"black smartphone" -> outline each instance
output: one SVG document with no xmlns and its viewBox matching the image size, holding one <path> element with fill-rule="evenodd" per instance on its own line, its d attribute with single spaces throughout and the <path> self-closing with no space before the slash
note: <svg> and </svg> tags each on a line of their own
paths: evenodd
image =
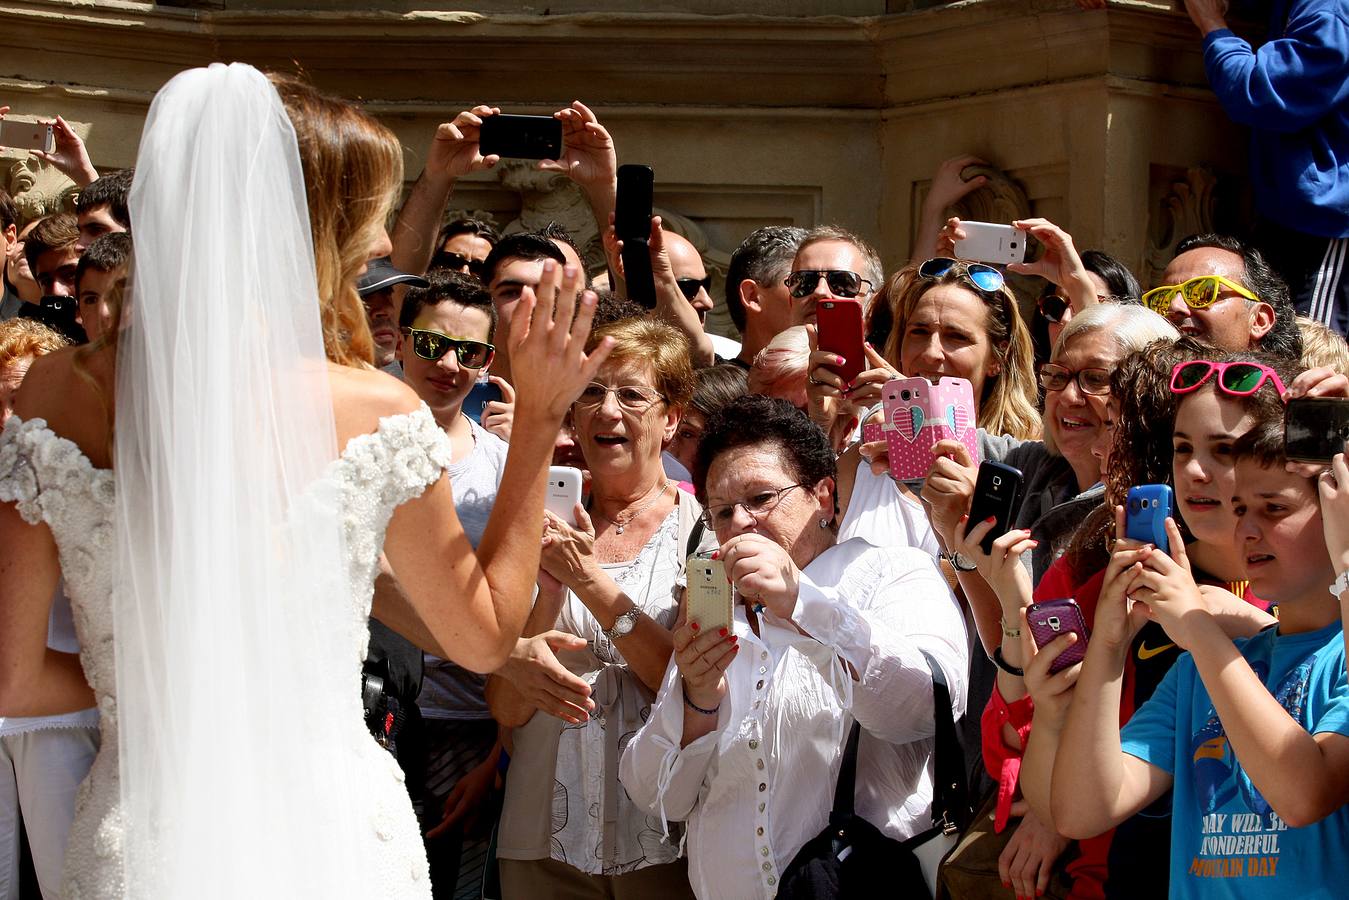
<svg viewBox="0 0 1349 900">
<path fill-rule="evenodd" d="M 531 159 L 558 159 L 562 153 L 563 145 L 561 121 L 548 116 L 538 116 L 497 114 L 483 118 L 479 138 L 479 149 L 482 156 L 495 155 L 503 157 Z"/>
<path fill-rule="evenodd" d="M 1285 410 L 1285 450 L 1287 458 L 1292 461 L 1325 464 L 1330 463 L 1336 454 L 1344 452 L 1346 441 L 1349 437 L 1349 399 L 1334 397 L 1303 397 L 1289 400 Z"/>
<path fill-rule="evenodd" d="M 77 320 L 78 308 L 76 298 L 49 295 L 42 297 L 38 304 L 24 302 L 14 315 L 19 318 L 24 318 L 39 322 L 58 332 L 76 344 L 88 343 L 87 332 Z"/>
<path fill-rule="evenodd" d="M 980 542 L 983 553 L 991 553 L 993 542 L 1009 530 L 1019 505 L 1024 473 L 1015 468 L 992 460 L 985 460 L 980 464 L 969 514 L 969 528 L 990 517 L 995 518 L 995 524 Z"/>
<path fill-rule="evenodd" d="M 618 168 L 615 219 L 615 234 L 623 242 L 622 259 L 628 298 L 648 309 L 654 308 L 656 304 L 654 277 L 651 266 L 649 245 L 653 204 L 654 175 L 650 166 L 626 164 Z"/>
</svg>

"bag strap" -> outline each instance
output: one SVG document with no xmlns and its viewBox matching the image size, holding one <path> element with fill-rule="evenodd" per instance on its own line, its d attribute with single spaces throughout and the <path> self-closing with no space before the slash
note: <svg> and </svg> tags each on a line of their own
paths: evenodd
<svg viewBox="0 0 1349 900">
<path fill-rule="evenodd" d="M 972 816 L 962 755 L 951 710 L 949 687 L 941 667 L 925 649 L 924 654 L 932 679 L 935 731 L 934 751 L 934 790 L 932 804 L 932 820 L 935 827 L 947 833 L 965 829 Z M 858 722 L 854 720 L 843 754 L 830 818 L 831 822 L 853 816 L 857 755 L 861 728 Z"/>
<path fill-rule="evenodd" d="M 963 762 L 963 757 L 952 714 L 949 687 L 941 667 L 925 649 L 923 653 L 932 675 L 935 730 L 934 757 L 934 788 L 932 804 L 933 824 L 950 831 L 963 830 L 972 818 L 968 787 Z"/>
<path fill-rule="evenodd" d="M 700 515 L 695 521 L 689 532 L 685 547 L 685 551 L 684 555 L 685 559 L 693 555 L 697 550 L 703 537 L 705 530 L 705 526 Z"/>
</svg>

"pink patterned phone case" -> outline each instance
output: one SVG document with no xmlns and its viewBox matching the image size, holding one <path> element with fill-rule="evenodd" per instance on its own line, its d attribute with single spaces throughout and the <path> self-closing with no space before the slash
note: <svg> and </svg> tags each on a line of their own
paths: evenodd
<svg viewBox="0 0 1349 900">
<path fill-rule="evenodd" d="M 971 383 L 964 379 L 943 376 L 936 386 L 921 377 L 893 379 L 884 385 L 882 394 L 885 422 L 863 426 L 863 439 L 868 442 L 885 440 L 888 445 L 890 471 L 895 480 L 920 481 L 926 477 L 935 459 L 931 447 L 940 440 L 953 439 L 965 444 L 975 465 L 980 461 L 976 430 L 976 413 Z"/>
</svg>

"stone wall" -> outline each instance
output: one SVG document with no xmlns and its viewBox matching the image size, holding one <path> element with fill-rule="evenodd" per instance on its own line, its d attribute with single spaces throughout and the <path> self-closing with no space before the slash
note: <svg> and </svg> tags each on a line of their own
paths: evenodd
<svg viewBox="0 0 1349 900">
<path fill-rule="evenodd" d="M 1245 138 L 1226 118 L 1206 88 L 1197 33 L 1184 14 L 1159 3 L 1113 2 L 1107 10 L 1083 12 L 1068 0 L 971 0 L 950 4 L 881 0 L 690 0 L 649 3 L 615 0 L 476 3 L 472 13 L 430 0 L 376 4 L 333 0 L 182 0 L 161 4 L 108 0 L 0 1 L 0 99 L 17 114 L 62 115 L 85 128 L 95 165 L 113 169 L 133 162 L 142 118 L 155 90 L 180 68 L 231 59 L 306 73 L 320 87 L 361 101 L 401 136 L 411 180 L 436 123 L 480 101 L 521 113 L 549 112 L 578 97 L 592 105 L 615 136 L 622 160 L 655 167 L 657 206 L 697 242 L 716 271 L 746 232 L 766 223 L 844 223 L 876 243 L 889 267 L 908 259 L 918 209 L 935 165 L 949 156 L 972 151 L 1006 174 L 999 191 L 972 195 L 964 212 L 1042 214 L 1072 230 L 1079 247 L 1100 247 L 1125 259 L 1145 280 L 1176 239 L 1224 210 L 1242 210 Z M 585 226 L 569 185 L 514 164 L 462 183 L 452 206 L 489 211 L 503 224 L 548 216 Z M 0 160 L 13 184 L 17 156 Z"/>
</svg>

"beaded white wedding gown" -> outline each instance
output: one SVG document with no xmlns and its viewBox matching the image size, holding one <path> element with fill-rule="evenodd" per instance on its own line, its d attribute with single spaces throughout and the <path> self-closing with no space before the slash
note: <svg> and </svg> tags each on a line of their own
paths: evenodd
<svg viewBox="0 0 1349 900">
<path fill-rule="evenodd" d="M 114 543 L 114 477 L 112 471 L 96 469 L 76 444 L 52 432 L 41 418 L 24 422 L 15 417 L 8 421 L 0 438 L 0 501 L 13 502 L 28 523 L 45 522 L 55 538 L 81 649 L 81 663 L 100 710 L 101 749 L 79 793 L 65 866 L 63 896 L 73 900 L 119 900 L 129 895 L 123 883 L 121 860 L 124 824 L 119 791 L 118 727 L 113 624 Z M 360 675 L 369 637 L 368 622 L 379 555 L 393 509 L 435 483 L 452 458 L 447 437 L 424 405 L 418 412 L 383 419 L 376 432 L 352 439 L 324 477 L 337 491 L 352 596 L 332 600 L 347 605 L 349 627 L 344 637 L 350 662 L 350 682 L 331 685 L 349 714 L 342 723 L 346 746 L 306 748 L 312 754 L 350 753 L 360 775 L 345 806 L 366 837 L 366 856 L 354 867 L 364 882 L 350 885 L 349 897 L 430 897 L 427 859 L 399 765 L 365 730 L 360 698 Z"/>
</svg>

